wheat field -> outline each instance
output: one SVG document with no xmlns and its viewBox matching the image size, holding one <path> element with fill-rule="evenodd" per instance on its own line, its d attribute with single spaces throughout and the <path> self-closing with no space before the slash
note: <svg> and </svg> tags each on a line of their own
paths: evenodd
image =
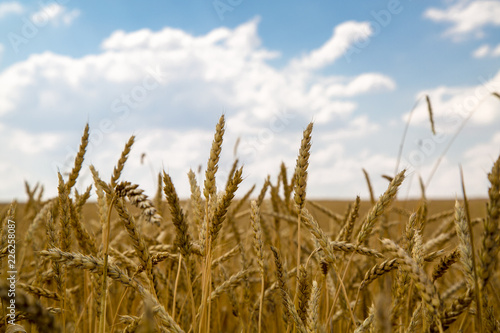
<svg viewBox="0 0 500 333">
<path fill-rule="evenodd" d="M 244 167 L 235 161 L 226 184 L 217 183 L 217 172 L 225 128 L 224 115 L 217 124 L 205 172 L 201 176 L 188 169 L 191 197 L 181 201 L 176 192 L 175 183 L 183 180 L 173 179 L 165 172 L 159 173 L 157 193 L 149 199 L 140 186 L 120 177 L 134 143 L 134 136 L 127 142 L 111 175 L 104 175 L 90 165 L 93 181 L 82 194 L 75 189 L 89 139 L 89 126 L 85 128 L 73 168 L 68 176 L 59 175 L 58 197 L 43 199 L 43 187 L 26 185 L 27 203 L 3 205 L 0 218 L 2 228 L 0 297 L 2 301 L 1 332 L 358 332 L 500 332 L 500 289 L 498 264 L 500 199 L 500 156 L 487 175 L 490 186 L 484 193 L 485 200 L 467 200 L 466 193 L 455 201 L 427 201 L 423 185 L 421 199 L 409 202 L 397 200 L 398 189 L 408 175 L 406 169 L 389 178 L 386 191 L 378 198 L 372 192 L 370 201 L 331 202 L 308 200 L 306 193 L 313 123 L 305 128 L 294 167 L 281 164 L 277 180 L 263 174 L 264 186 L 241 194 L 238 189 L 244 180 Z M 13 273 L 15 277 L 15 297 L 11 296 L 13 285 L 8 279 Z M 98 202 L 87 202 L 92 195 Z"/>
</svg>

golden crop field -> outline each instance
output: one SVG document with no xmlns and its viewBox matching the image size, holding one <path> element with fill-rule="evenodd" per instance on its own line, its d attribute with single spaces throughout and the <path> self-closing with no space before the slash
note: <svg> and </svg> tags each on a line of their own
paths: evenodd
<svg viewBox="0 0 500 333">
<path fill-rule="evenodd" d="M 197 183 L 197 175 L 190 170 L 191 198 L 180 201 L 175 189 L 176 180 L 163 171 L 159 176 L 156 196 L 148 198 L 140 186 L 120 177 L 134 143 L 134 136 L 127 142 L 111 176 L 101 174 L 91 165 L 93 181 L 82 194 L 74 189 L 83 164 L 89 133 L 87 125 L 71 173 L 67 176 L 59 175 L 58 197 L 43 199 L 42 187 L 26 184 L 28 202 L 3 205 L 1 211 L 2 232 L 0 297 L 2 301 L 0 331 L 17 332 L 393 332 L 500 332 L 500 289 L 498 264 L 500 197 L 500 157 L 486 176 L 490 183 L 483 200 L 432 201 L 426 199 L 423 187 L 421 200 L 401 201 L 397 199 L 398 189 L 405 180 L 405 169 L 387 181 L 387 190 L 378 198 L 373 192 L 369 201 L 314 201 L 307 198 L 307 179 L 313 124 L 304 129 L 302 142 L 297 142 L 297 163 L 293 166 L 282 165 L 278 179 L 267 178 L 263 187 L 240 193 L 238 189 L 244 177 L 244 167 L 235 162 L 226 184 L 217 184 L 217 172 L 225 126 L 223 115 L 217 124 L 203 183 Z M 87 202 L 92 192 L 97 194 L 97 203 Z"/>
</svg>

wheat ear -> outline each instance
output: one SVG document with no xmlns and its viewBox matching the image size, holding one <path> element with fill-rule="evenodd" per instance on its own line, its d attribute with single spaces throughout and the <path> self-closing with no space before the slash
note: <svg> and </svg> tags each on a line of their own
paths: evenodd
<svg viewBox="0 0 500 333">
<path fill-rule="evenodd" d="M 441 301 L 435 287 L 428 278 L 422 268 L 400 247 L 391 240 L 387 239 L 383 239 L 382 242 L 385 248 L 396 255 L 401 260 L 400 264 L 403 269 L 409 273 L 419 291 L 428 311 L 428 317 L 424 324 L 428 327 L 433 323 L 434 319 L 439 320 L 439 316 L 441 311 Z"/>
<path fill-rule="evenodd" d="M 85 127 L 84 132 L 81 139 L 81 143 L 77 154 L 75 158 L 74 166 L 70 173 L 68 181 L 66 183 L 66 188 L 68 193 L 70 193 L 72 188 L 75 184 L 83 163 L 84 157 L 89 140 L 89 127 L 88 122 Z"/>
<path fill-rule="evenodd" d="M 135 136 L 132 135 L 127 142 L 123 150 L 116 166 L 114 167 L 112 176 L 110 182 L 111 188 L 115 188 L 120 177 L 130 152 L 135 140 Z"/>
<path fill-rule="evenodd" d="M 142 213 L 145 218 L 147 222 L 152 223 L 158 226 L 160 225 L 161 217 L 157 212 L 157 211 L 150 199 L 144 194 L 144 190 L 140 189 L 137 184 L 132 184 L 129 182 L 122 182 L 116 186 L 115 189 L 116 194 L 120 197 L 128 197 L 128 198 L 132 204 L 142 210 Z"/>
<path fill-rule="evenodd" d="M 170 176 L 164 172 L 163 173 L 164 191 L 169 205 L 172 218 L 172 222 L 176 230 L 176 239 L 175 243 L 179 248 L 181 253 L 184 257 L 188 257 L 190 254 L 190 250 L 191 244 L 187 221 L 186 221 L 183 210 L 180 206 L 180 201 Z"/>
<path fill-rule="evenodd" d="M 362 225 L 357 237 L 357 244 L 361 244 L 370 236 L 375 223 L 385 210 L 391 203 L 395 197 L 398 189 L 404 179 L 405 175 L 405 170 L 399 172 L 390 184 L 388 188 L 385 193 L 381 196 L 377 202 L 369 212 Z"/>
<path fill-rule="evenodd" d="M 260 217 L 260 207 L 258 206 L 256 201 L 251 201 L 251 214 L 250 218 L 253 231 L 254 235 L 254 249 L 256 253 L 260 271 L 261 277 L 261 293 L 260 297 L 259 318 L 259 333 L 261 332 L 262 326 L 262 317 L 263 303 L 265 287 L 265 280 L 264 282 L 265 274 L 264 267 L 263 246 L 262 233 Z"/>
<path fill-rule="evenodd" d="M 491 276 L 493 268 L 497 262 L 498 252 L 500 248 L 499 243 L 500 205 L 500 155 L 493 166 L 491 171 L 488 175 L 488 179 L 490 183 L 488 191 L 489 200 L 487 204 L 487 215 L 484 221 L 484 229 L 482 237 L 482 247 L 480 253 L 479 278 L 480 276 L 480 289 L 483 291 Z"/>
<path fill-rule="evenodd" d="M 295 190 L 294 199 L 298 209 L 297 230 L 297 267 L 300 267 L 301 258 L 301 217 L 306 198 L 306 189 L 308 173 L 307 171 L 309 164 L 309 162 L 313 124 L 312 121 L 303 132 L 303 136 L 299 153 L 297 158 L 294 176 L 295 176 Z M 297 292 L 298 290 L 298 278 L 297 280 Z"/>
<path fill-rule="evenodd" d="M 39 333 L 56 333 L 61 332 L 61 328 L 55 323 L 54 316 L 50 313 L 37 301 L 20 291 L 16 292 L 15 304 L 16 310 L 25 314 L 27 319 L 31 320 L 37 327 Z M 0 284 L 0 299 L 2 299 L 5 304 L 10 303 L 11 298 L 9 290 L 10 286 L 6 284 Z"/>
<path fill-rule="evenodd" d="M 205 247 L 205 261 L 203 266 L 202 297 L 202 303 L 200 308 L 201 316 L 199 323 L 199 332 L 201 333 L 205 330 L 210 331 L 210 317 L 211 303 L 207 301 L 211 292 L 211 280 L 212 242 L 212 236 L 209 230 L 212 226 L 209 226 L 210 220 L 210 216 L 208 207 L 210 199 L 214 199 L 217 191 L 216 186 L 215 175 L 218 169 L 218 163 L 220 156 L 223 137 L 225 130 L 225 118 L 222 114 L 217 125 L 212 145 L 205 175 L 204 187 L 203 192 L 206 200 L 205 207 L 205 226 L 206 232 L 204 236 Z"/>
<path fill-rule="evenodd" d="M 460 257 L 460 251 L 457 249 L 441 259 L 439 263 L 435 268 L 432 274 L 432 280 L 435 281 L 446 273 L 452 265 L 458 261 Z"/>
<path fill-rule="evenodd" d="M 426 100 L 428 111 L 431 128 L 432 133 L 435 135 L 436 135 L 435 124 L 434 122 L 433 111 L 429 96 L 427 94 L 426 96 Z"/>
</svg>

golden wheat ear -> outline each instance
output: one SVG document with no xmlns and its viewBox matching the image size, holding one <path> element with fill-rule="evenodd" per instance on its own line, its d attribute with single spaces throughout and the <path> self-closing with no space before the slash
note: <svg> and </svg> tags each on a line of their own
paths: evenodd
<svg viewBox="0 0 500 333">
<path fill-rule="evenodd" d="M 428 111 L 430 124 L 431 126 L 431 130 L 434 135 L 436 135 L 435 125 L 434 120 L 433 111 L 430 99 L 428 95 L 426 95 L 426 100 Z"/>
</svg>

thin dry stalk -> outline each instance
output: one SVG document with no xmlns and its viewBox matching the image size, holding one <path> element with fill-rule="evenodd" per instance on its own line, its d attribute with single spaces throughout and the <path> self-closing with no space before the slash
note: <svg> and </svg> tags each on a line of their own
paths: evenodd
<svg viewBox="0 0 500 333">
<path fill-rule="evenodd" d="M 365 179 L 367 183 L 368 188 L 370 196 L 370 200 L 372 207 L 375 203 L 375 198 L 373 188 L 371 184 L 371 183 L 368 172 L 363 168 L 362 169 L 363 173 L 365 177 Z"/>
<path fill-rule="evenodd" d="M 320 204 L 314 201 L 308 201 L 308 204 L 319 210 L 321 212 L 329 217 L 339 224 L 342 222 L 343 218 L 341 215 L 332 211 Z"/>
</svg>

